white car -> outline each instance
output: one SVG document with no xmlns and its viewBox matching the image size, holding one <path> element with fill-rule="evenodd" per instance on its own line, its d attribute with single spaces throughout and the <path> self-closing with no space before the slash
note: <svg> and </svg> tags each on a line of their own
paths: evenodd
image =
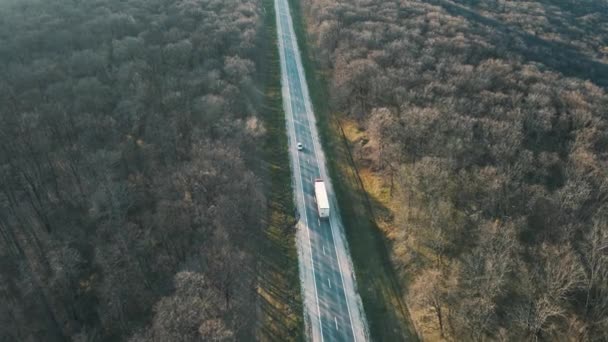
<svg viewBox="0 0 608 342">
<path fill-rule="evenodd" d="M 303 149 L 303 144 L 299 142 L 297 144 L 297 149 L 298 151 L 302 151 Z"/>
</svg>

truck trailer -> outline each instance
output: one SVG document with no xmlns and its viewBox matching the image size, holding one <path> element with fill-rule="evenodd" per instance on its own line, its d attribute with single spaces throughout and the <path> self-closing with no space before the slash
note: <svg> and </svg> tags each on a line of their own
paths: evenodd
<svg viewBox="0 0 608 342">
<path fill-rule="evenodd" d="M 320 218 L 325 218 L 329 217 L 329 203 L 325 185 L 323 179 L 315 179 L 315 196 L 317 204 L 318 212 Z"/>
</svg>

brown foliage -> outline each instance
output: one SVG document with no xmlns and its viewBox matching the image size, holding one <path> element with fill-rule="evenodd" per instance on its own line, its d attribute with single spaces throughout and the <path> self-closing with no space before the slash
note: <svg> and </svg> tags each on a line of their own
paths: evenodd
<svg viewBox="0 0 608 342">
<path fill-rule="evenodd" d="M 390 208 L 404 208 L 395 212 L 393 251 L 396 267 L 415 279 L 410 289 L 411 302 L 430 308 L 440 316 L 445 338 L 457 340 L 505 340 L 542 339 L 603 340 L 608 313 L 600 296 L 607 292 L 603 268 L 606 262 L 599 251 L 604 240 L 608 176 L 606 104 L 607 56 L 600 42 L 607 33 L 608 26 L 597 21 L 607 6 L 595 1 L 451 1 L 447 0 L 347 1 L 307 0 L 304 7 L 312 24 L 309 30 L 317 45 L 319 59 L 329 70 L 333 107 L 366 128 L 366 145 L 357 155 L 397 189 Z"/>
</svg>

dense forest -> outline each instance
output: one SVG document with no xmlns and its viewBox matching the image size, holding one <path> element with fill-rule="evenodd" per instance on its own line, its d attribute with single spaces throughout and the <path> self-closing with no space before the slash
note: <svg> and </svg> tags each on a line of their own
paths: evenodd
<svg viewBox="0 0 608 342">
<path fill-rule="evenodd" d="M 0 341 L 156 341 L 233 340 L 252 336 L 256 315 L 254 238 L 261 228 L 265 207 L 262 172 L 258 170 L 256 143 L 266 131 L 259 115 L 261 97 L 256 80 L 259 32 L 262 21 L 259 2 L 246 0 L 1 0 L 0 11 Z"/>
<path fill-rule="evenodd" d="M 608 98 L 608 4 L 602 1 L 582 0 L 481 1 L 417 0 L 304 0 L 303 5 L 316 60 L 328 76 L 333 111 L 344 121 L 355 122 L 363 136 L 351 146 L 358 165 L 379 175 L 390 192 L 389 213 L 381 217 L 392 256 L 409 309 L 422 337 L 433 340 L 481 341 L 485 340 L 608 341 Z"/>
</svg>

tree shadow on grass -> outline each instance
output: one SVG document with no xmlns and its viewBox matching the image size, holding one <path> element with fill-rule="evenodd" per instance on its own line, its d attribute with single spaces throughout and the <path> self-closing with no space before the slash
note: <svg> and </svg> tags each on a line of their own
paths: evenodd
<svg viewBox="0 0 608 342">
<path fill-rule="evenodd" d="M 331 158 L 332 167 L 341 177 L 331 177 L 335 180 L 340 179 L 334 185 L 340 208 L 353 261 L 355 267 L 359 292 L 362 298 L 372 335 L 379 340 L 388 341 L 404 340 L 415 341 L 419 339 L 404 300 L 404 292 L 393 264 L 390 258 L 390 243 L 376 224 L 376 214 L 387 214 L 391 211 L 380 203 L 369 197 L 358 174 L 348 143 L 344 135 L 338 135 L 333 142 L 333 147 L 330 153 L 338 158 Z"/>
<path fill-rule="evenodd" d="M 265 225 L 268 227 L 264 233 L 263 242 L 260 247 L 258 269 L 259 267 L 258 290 L 261 317 L 260 326 L 258 330 L 258 339 L 262 341 L 293 341 L 302 340 L 301 331 L 302 324 L 301 320 L 302 306 L 299 288 L 299 280 L 297 257 L 295 252 L 294 233 L 289 224 L 290 216 L 271 214 L 271 220 Z M 283 206 L 275 206 L 273 211 L 280 212 Z"/>
<path fill-rule="evenodd" d="M 286 127 L 281 94 L 280 68 L 276 38 L 276 26 L 273 0 L 263 0 L 265 15 L 265 37 L 262 50 L 260 77 L 265 85 L 261 114 L 267 132 L 262 149 L 264 160 L 259 165 L 262 169 L 265 190 L 268 200 L 263 231 L 257 244 L 258 266 L 258 325 L 256 340 L 263 341 L 302 341 L 304 337 L 303 312 L 295 241 L 293 192 L 291 186 L 291 176 L 287 143 Z"/>
</svg>

